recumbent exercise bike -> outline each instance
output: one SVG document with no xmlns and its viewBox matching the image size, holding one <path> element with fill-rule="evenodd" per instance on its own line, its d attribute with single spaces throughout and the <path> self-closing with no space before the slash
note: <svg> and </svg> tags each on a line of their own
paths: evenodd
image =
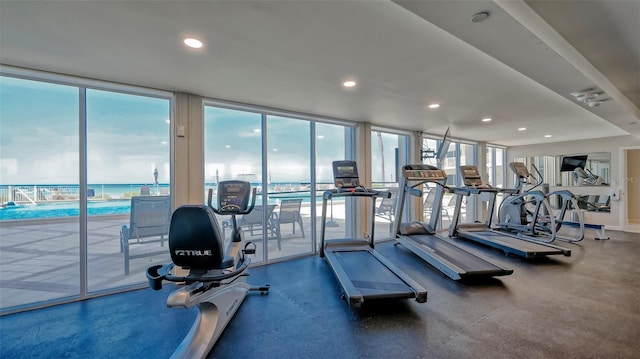
<svg viewBox="0 0 640 359">
<path fill-rule="evenodd" d="M 216 342 L 228 323 L 241 305 L 248 291 L 256 290 L 266 294 L 270 286 L 252 287 L 246 283 L 247 269 L 251 261 L 247 254 L 255 254 L 255 244 L 250 242 L 244 243 L 242 231 L 237 224 L 236 215 L 246 214 L 252 211 L 255 205 L 256 189 L 251 190 L 250 182 L 233 180 L 218 183 L 218 210 L 211 205 L 213 192 L 210 188 L 208 195 L 208 205 L 184 205 L 175 210 L 171 218 L 169 238 L 169 247 L 172 263 L 149 267 L 146 273 L 151 289 L 160 290 L 164 280 L 185 285 L 171 293 L 167 300 L 167 306 L 186 308 L 198 305 L 198 316 L 189 332 L 175 351 L 171 358 L 205 358 Z M 231 216 L 232 230 L 231 241 L 225 255 L 223 251 L 224 239 L 214 214 Z M 176 266 L 189 271 L 187 275 L 175 275 Z"/>
</svg>

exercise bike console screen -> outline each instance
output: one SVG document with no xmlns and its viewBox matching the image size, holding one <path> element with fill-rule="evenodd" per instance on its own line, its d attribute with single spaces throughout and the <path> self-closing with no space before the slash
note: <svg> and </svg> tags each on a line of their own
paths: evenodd
<svg viewBox="0 0 640 359">
<path fill-rule="evenodd" d="M 229 214 L 241 212 L 248 208 L 251 189 L 250 183 L 245 181 L 226 181 L 218 183 L 218 207 L 220 212 L 224 214 Z"/>
<path fill-rule="evenodd" d="M 345 160 L 343 161 L 333 161 L 333 170 L 335 186 L 340 189 L 341 188 L 354 188 L 360 186 L 359 179 L 356 162 L 354 161 Z"/>
</svg>

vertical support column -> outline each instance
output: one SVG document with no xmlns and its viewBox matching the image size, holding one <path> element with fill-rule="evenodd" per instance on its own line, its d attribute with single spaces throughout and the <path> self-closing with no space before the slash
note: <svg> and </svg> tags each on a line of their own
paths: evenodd
<svg viewBox="0 0 640 359">
<path fill-rule="evenodd" d="M 80 278 L 80 298 L 86 298 L 88 290 L 88 234 L 87 195 L 87 139 L 86 96 L 86 88 L 80 86 L 79 91 L 79 183 L 79 238 L 79 252 L 80 258 L 79 262 Z"/>
<path fill-rule="evenodd" d="M 365 123 L 358 123 L 355 130 L 356 151 L 354 155 L 356 162 L 357 160 L 361 184 L 370 189 L 372 185 L 372 178 L 371 174 L 372 166 L 371 124 Z M 370 233 L 369 223 L 374 219 L 370 218 L 373 214 L 369 213 L 368 207 L 362 198 L 352 201 L 357 204 L 355 209 L 356 237 L 367 237 Z M 346 223 L 351 222 L 347 220 Z"/>
<path fill-rule="evenodd" d="M 478 171 L 483 183 L 487 184 L 488 178 L 486 167 L 487 160 L 486 155 L 486 143 L 481 142 L 476 145 L 476 160 Z M 487 205 L 486 196 L 479 195 L 477 196 L 478 200 L 476 206 L 476 213 L 478 214 L 474 220 L 474 221 L 478 221 L 486 217 L 488 212 Z M 493 165 L 495 169 L 495 162 Z"/>
<path fill-rule="evenodd" d="M 171 137 L 173 141 L 172 152 L 172 194 L 173 208 L 189 203 L 203 203 L 205 197 L 204 192 L 204 140 L 204 110 L 202 97 L 185 93 L 176 93 Z"/>
</svg>

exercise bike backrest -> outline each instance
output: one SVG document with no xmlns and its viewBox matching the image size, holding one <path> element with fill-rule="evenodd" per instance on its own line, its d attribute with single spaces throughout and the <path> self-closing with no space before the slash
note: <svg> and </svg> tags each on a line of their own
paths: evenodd
<svg viewBox="0 0 640 359">
<path fill-rule="evenodd" d="M 225 258 L 224 247 L 224 238 L 215 214 L 224 215 L 231 215 L 234 229 L 232 240 L 236 241 L 235 235 L 237 226 L 235 215 L 249 213 L 255 206 L 255 188 L 251 194 L 251 187 L 249 183 L 244 181 L 227 181 L 218 183 L 218 194 L 219 210 L 210 205 L 212 201 L 212 190 L 209 190 L 208 205 L 184 205 L 175 210 L 171 219 L 169 235 L 169 246 L 172 262 L 177 266 L 197 272 L 205 272 L 212 269 L 222 269 L 233 265 L 233 258 Z M 249 206 L 249 197 L 254 197 Z M 237 241 L 240 241 L 239 235 Z"/>
</svg>

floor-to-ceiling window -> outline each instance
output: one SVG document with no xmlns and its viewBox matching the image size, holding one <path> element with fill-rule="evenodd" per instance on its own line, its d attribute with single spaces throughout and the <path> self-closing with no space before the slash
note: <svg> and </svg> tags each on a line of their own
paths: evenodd
<svg viewBox="0 0 640 359">
<path fill-rule="evenodd" d="M 258 250 L 254 262 L 279 260 L 315 252 L 316 235 L 319 231 L 322 201 L 322 191 L 333 187 L 332 161 L 353 157 L 353 128 L 349 125 L 324 123 L 313 117 L 296 114 L 278 113 L 248 106 L 230 106 L 225 103 L 209 101 L 205 104 L 204 124 L 205 170 L 205 185 L 214 189 L 217 182 L 228 179 L 246 179 L 260 190 L 254 212 L 237 218 L 247 240 L 258 243 Z M 352 222 L 352 206 L 345 206 L 344 198 L 331 201 L 327 217 L 327 238 L 344 237 L 346 232 L 352 230 L 352 225 L 345 225 Z M 227 235 L 230 233 L 225 219 L 220 219 Z"/>
<path fill-rule="evenodd" d="M 169 99 L 98 90 L 86 89 L 86 128 L 88 201 L 92 207 L 97 206 L 103 207 L 99 212 L 89 211 L 88 222 L 88 291 L 96 291 L 144 281 L 146 268 L 154 264 L 168 263 L 170 259 L 166 240 L 168 233 L 163 236 L 150 235 L 145 238 L 142 227 L 153 224 L 136 222 L 145 215 L 145 210 L 131 203 L 141 197 L 149 197 L 165 208 L 163 223 L 169 223 L 166 215 L 170 210 L 170 103 Z M 124 236 L 122 225 L 127 226 L 133 238 L 114 241 L 116 235 Z M 112 268 L 114 257 L 123 262 Z M 114 213 L 128 207 L 123 213 Z M 160 234 L 166 229 L 158 228 Z M 119 222 L 117 216 L 123 216 Z"/>
<path fill-rule="evenodd" d="M 422 140 L 422 147 L 421 152 L 422 162 L 429 165 L 435 166 L 442 169 L 448 168 L 447 172 L 448 176 L 446 184 L 455 185 L 451 183 L 452 161 L 446 158 L 452 158 L 450 152 L 451 144 L 443 143 L 443 140 L 425 136 Z M 423 187 L 423 213 L 425 221 L 429 221 L 433 213 L 433 208 L 436 207 L 434 201 L 436 197 L 436 185 L 432 183 L 426 183 Z M 435 215 L 439 216 L 438 220 L 438 224 L 441 229 L 444 220 L 448 223 L 451 219 L 451 214 L 454 208 L 448 205 L 455 199 L 450 193 L 445 193 L 442 201 L 440 213 Z M 442 154 L 442 158 L 437 158 L 438 154 Z M 448 148 L 440 148 L 446 146 Z"/>
<path fill-rule="evenodd" d="M 457 141 L 451 141 L 447 148 L 439 148 L 444 145 L 442 139 L 427 136 L 422 139 L 422 145 L 423 163 L 433 165 L 445 170 L 448 177 L 446 182 L 448 186 L 462 186 L 463 184 L 459 176 L 459 167 L 462 165 L 472 165 L 476 164 L 476 145 Z M 456 202 L 459 198 L 453 194 L 445 193 L 442 200 L 441 210 L 439 214 L 440 218 L 439 222 L 439 228 L 446 228 L 451 222 Z M 475 213 L 475 198 L 471 197 L 463 197 L 461 204 L 460 222 L 471 221 Z M 424 208 L 426 221 L 432 215 L 432 211 L 435 185 L 431 184 L 427 184 L 424 189 Z M 436 157 L 438 153 L 443 153 L 441 162 Z"/>
<path fill-rule="evenodd" d="M 148 233 L 132 231 L 125 246 L 122 237 L 123 228 L 132 228 L 131 211 L 132 197 L 143 195 L 149 198 L 169 197 L 169 130 L 171 94 L 80 79 L 20 70 L 4 69 L 0 80 L 0 230 L 2 238 L 0 242 L 0 309 L 5 313 L 72 300 L 115 291 L 130 285 L 141 285 L 147 282 L 143 272 L 150 263 L 168 259 L 166 241 L 169 226 L 161 226 L 162 240 L 150 244 Z M 164 212 L 171 212 L 169 202 Z"/>
<path fill-rule="evenodd" d="M 262 117 L 260 113 L 209 106 L 205 106 L 204 119 L 204 154 L 205 196 L 209 189 L 213 190 L 214 207 L 217 206 L 216 199 L 217 184 L 221 181 L 230 180 L 241 180 L 248 181 L 256 188 L 259 195 L 256 200 L 254 210 L 251 215 L 237 217 L 237 221 L 242 221 L 247 239 L 258 243 L 262 240 L 263 226 L 263 219 L 262 210 L 267 204 L 263 202 L 263 196 L 269 190 L 262 188 L 262 175 L 263 159 L 262 152 L 263 140 Z M 230 217 L 217 216 L 227 240 L 231 233 L 231 227 Z M 264 260 L 264 247 L 259 244 L 253 262 L 260 262 Z M 266 213 L 268 221 L 273 213 L 272 209 Z M 267 237 L 272 237 L 271 231 L 267 228 Z"/>
<path fill-rule="evenodd" d="M 309 218 L 311 218 L 311 199 L 313 191 L 311 191 L 311 162 L 312 156 L 311 147 L 311 129 L 313 122 L 280 116 L 267 115 L 267 145 L 266 149 L 267 165 L 267 174 L 269 181 L 268 201 L 274 206 L 272 218 L 275 238 L 269 246 L 269 258 L 274 259 L 312 252 L 312 238 Z"/>
<path fill-rule="evenodd" d="M 354 136 L 354 131 L 353 127 L 338 124 L 322 123 L 315 123 L 315 164 L 316 184 L 315 188 L 316 198 L 316 233 L 320 234 L 322 219 L 323 193 L 330 189 L 335 188 L 334 183 L 332 162 L 340 160 L 350 160 L 354 158 L 353 148 Z M 325 219 L 325 239 L 352 237 L 356 234 L 353 218 L 353 201 L 344 197 L 336 197 L 328 200 Z"/>
<path fill-rule="evenodd" d="M 409 141 L 409 135 L 396 133 L 374 128 L 371 133 L 371 180 L 373 189 L 387 189 L 391 194 L 391 198 L 382 198 L 377 200 L 376 213 L 374 216 L 376 223 L 374 237 L 377 240 L 384 240 L 390 237 L 390 233 L 397 209 L 399 186 L 399 180 L 402 175 L 402 166 L 407 164 Z M 404 216 L 408 218 L 408 211 L 405 207 Z M 367 210 L 369 207 L 362 207 Z M 409 208 L 408 202 L 406 207 Z"/>
<path fill-rule="evenodd" d="M 506 152 L 504 148 L 488 145 L 486 148 L 486 165 L 485 169 L 486 173 L 486 183 L 497 188 L 504 188 L 506 180 L 505 164 L 506 160 Z"/>
<path fill-rule="evenodd" d="M 487 145 L 486 148 L 486 161 L 485 166 L 486 178 L 485 183 L 496 188 L 505 188 L 506 176 L 505 167 L 506 157 L 506 153 L 505 149 L 497 146 Z M 504 194 L 500 193 L 497 193 L 495 203 L 493 210 L 494 222 L 497 218 L 498 207 L 504 198 Z"/>
<path fill-rule="evenodd" d="M 456 151 L 458 154 L 456 168 L 456 182 L 458 186 L 464 186 L 462 178 L 459 178 L 459 167 L 463 165 L 476 165 L 476 144 L 460 143 L 460 142 L 456 144 Z M 470 196 L 465 198 L 464 209 L 461 213 L 461 222 L 473 222 L 481 219 L 481 214 L 477 210 L 477 204 L 480 199 L 479 196 Z"/>
<path fill-rule="evenodd" d="M 79 182 L 79 131 L 78 127 L 79 109 L 79 91 L 77 87 L 0 76 L 0 181 L 2 196 L 0 214 L 0 275 L 2 279 L 0 298 L 2 309 L 73 296 L 80 295 L 79 236 L 80 227 L 77 212 L 77 190 Z M 74 216 L 66 216 L 72 211 L 76 211 Z M 56 210 L 64 216 L 56 215 Z"/>
</svg>

